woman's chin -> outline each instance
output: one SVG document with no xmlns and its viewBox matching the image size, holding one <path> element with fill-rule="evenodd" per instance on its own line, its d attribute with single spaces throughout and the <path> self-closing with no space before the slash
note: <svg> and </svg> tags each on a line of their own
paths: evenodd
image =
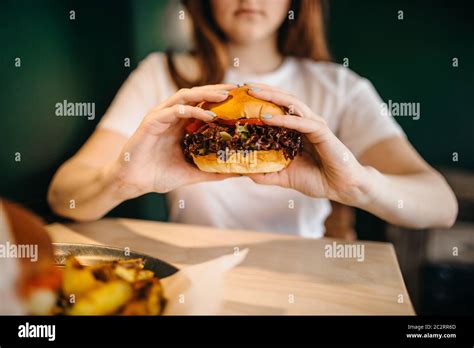
<svg viewBox="0 0 474 348">
<path fill-rule="evenodd" d="M 264 40 L 267 36 L 267 31 L 263 32 L 257 28 L 250 28 L 246 27 L 248 28 L 241 28 L 235 31 L 230 35 L 229 35 L 231 38 L 231 42 L 234 42 L 240 44 L 245 44 L 247 45 L 260 42 Z"/>
</svg>

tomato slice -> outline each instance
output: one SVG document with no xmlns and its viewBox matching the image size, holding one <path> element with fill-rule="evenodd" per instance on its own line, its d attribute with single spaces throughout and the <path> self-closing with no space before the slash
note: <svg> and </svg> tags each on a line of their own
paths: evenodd
<svg viewBox="0 0 474 348">
<path fill-rule="evenodd" d="M 233 126 L 238 122 L 240 124 L 260 125 L 265 125 L 265 123 L 260 119 L 246 119 L 230 120 L 226 120 L 220 119 L 216 121 L 221 124 Z"/>
<path fill-rule="evenodd" d="M 192 134 L 198 130 L 204 123 L 203 121 L 197 119 L 193 119 L 185 128 L 185 129 L 188 134 Z"/>
</svg>

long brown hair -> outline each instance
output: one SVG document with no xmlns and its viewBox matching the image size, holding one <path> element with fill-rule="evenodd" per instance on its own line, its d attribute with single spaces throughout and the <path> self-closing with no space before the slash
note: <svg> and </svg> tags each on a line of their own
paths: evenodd
<svg viewBox="0 0 474 348">
<path fill-rule="evenodd" d="M 192 18 L 194 49 L 190 52 L 196 60 L 200 71 L 200 76 L 195 80 L 189 80 L 179 72 L 173 60 L 173 54 L 169 49 L 167 53 L 167 60 L 170 73 L 178 88 L 189 88 L 195 86 L 221 83 L 229 63 L 229 59 L 225 45 L 226 39 L 224 34 L 220 29 L 213 18 L 209 0 L 182 0 L 188 12 Z M 323 16 L 325 0 L 292 0 L 289 11 L 293 11 L 294 19 L 287 17 L 278 30 L 277 41 L 278 49 L 281 55 L 312 59 L 316 61 L 329 61 L 330 57 L 325 38 Z"/>
</svg>

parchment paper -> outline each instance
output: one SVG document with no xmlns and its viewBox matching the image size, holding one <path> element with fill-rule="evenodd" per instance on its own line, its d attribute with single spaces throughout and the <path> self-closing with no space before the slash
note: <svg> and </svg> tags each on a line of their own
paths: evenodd
<svg viewBox="0 0 474 348">
<path fill-rule="evenodd" d="M 186 267 L 175 274 L 162 280 L 165 297 L 169 300 L 165 307 L 164 315 L 211 315 L 217 313 L 222 302 L 223 284 L 225 273 L 242 262 L 248 253 L 248 249 L 244 249 L 237 254 L 230 254 L 199 264 Z"/>
</svg>

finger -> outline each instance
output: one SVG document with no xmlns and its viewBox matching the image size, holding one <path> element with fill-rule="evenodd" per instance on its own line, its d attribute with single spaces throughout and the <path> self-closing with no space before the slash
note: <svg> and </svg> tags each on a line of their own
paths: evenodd
<svg viewBox="0 0 474 348">
<path fill-rule="evenodd" d="M 261 119 L 264 123 L 270 126 L 276 126 L 295 130 L 306 135 L 309 141 L 314 144 L 318 143 L 324 140 L 326 136 L 331 135 L 331 133 L 325 122 L 289 115 L 278 115 L 274 116 L 270 115 L 266 115 Z"/>
<path fill-rule="evenodd" d="M 214 181 L 218 181 L 241 176 L 238 174 L 230 174 L 210 173 L 201 171 L 198 169 L 196 169 L 196 174 L 191 175 L 188 177 L 187 184 L 192 184 L 201 182 Z"/>
<path fill-rule="evenodd" d="M 212 85 L 209 85 L 197 86 L 193 88 L 201 89 L 220 90 L 231 90 L 237 88 L 237 85 L 235 84 L 216 84 Z"/>
<path fill-rule="evenodd" d="M 167 108 L 150 112 L 144 119 L 140 127 L 140 128 L 148 133 L 157 135 L 162 133 L 168 129 L 170 125 L 175 123 L 181 119 L 188 119 L 193 118 L 208 122 L 213 120 L 216 116 L 212 112 L 204 110 L 200 108 L 188 105 L 177 104 Z"/>
<path fill-rule="evenodd" d="M 302 117 L 321 121 L 326 122 L 321 116 L 317 115 L 303 102 L 293 95 L 288 93 L 282 93 L 277 89 L 269 89 L 266 88 L 262 89 L 250 89 L 249 91 L 250 95 L 273 103 L 279 105 L 286 107 L 288 109 L 288 113 L 292 115 L 297 115 Z"/>
<path fill-rule="evenodd" d="M 188 119 L 193 118 L 201 120 L 205 122 L 209 122 L 215 119 L 216 115 L 215 113 L 193 106 L 180 104 L 176 104 L 172 106 L 161 111 L 158 118 L 160 122 L 169 123 L 173 123 L 180 119 Z"/>
<path fill-rule="evenodd" d="M 260 174 L 249 174 L 245 175 L 247 176 L 256 183 L 258 184 L 271 185 L 279 185 L 280 183 L 279 174 L 277 173 L 270 173 L 262 174 L 258 173 Z"/>
<path fill-rule="evenodd" d="M 294 115 L 298 115 L 302 117 L 309 118 L 315 118 L 311 110 L 305 104 L 295 97 L 293 95 L 279 92 L 279 91 L 267 89 L 259 89 L 250 89 L 249 94 L 257 98 L 265 100 L 284 107 L 288 109 L 290 114 Z"/>
<path fill-rule="evenodd" d="M 187 163 L 186 169 L 186 173 L 182 176 L 186 178 L 185 183 L 186 185 L 191 184 L 197 183 L 205 181 L 217 181 L 226 179 L 241 176 L 238 174 L 227 174 L 213 173 L 205 172 L 200 170 L 193 164 Z"/>
<path fill-rule="evenodd" d="M 275 86 L 268 85 L 260 83 L 245 83 L 247 86 L 255 90 L 261 89 L 262 90 L 269 90 L 282 93 L 285 94 L 291 94 L 289 91 L 279 88 Z"/>
<path fill-rule="evenodd" d="M 223 89 L 222 90 L 204 89 L 181 89 L 173 95 L 160 105 L 160 108 L 169 107 L 176 104 L 190 104 L 194 105 L 202 101 L 217 102 L 221 102 L 228 98 L 228 91 Z"/>
<path fill-rule="evenodd" d="M 177 104 L 196 104 L 203 101 L 216 102 L 221 102 L 228 98 L 229 90 L 224 88 L 206 88 L 196 87 L 191 89 L 185 88 L 181 89 L 176 93 L 159 105 L 157 109 L 162 109 Z"/>
</svg>

